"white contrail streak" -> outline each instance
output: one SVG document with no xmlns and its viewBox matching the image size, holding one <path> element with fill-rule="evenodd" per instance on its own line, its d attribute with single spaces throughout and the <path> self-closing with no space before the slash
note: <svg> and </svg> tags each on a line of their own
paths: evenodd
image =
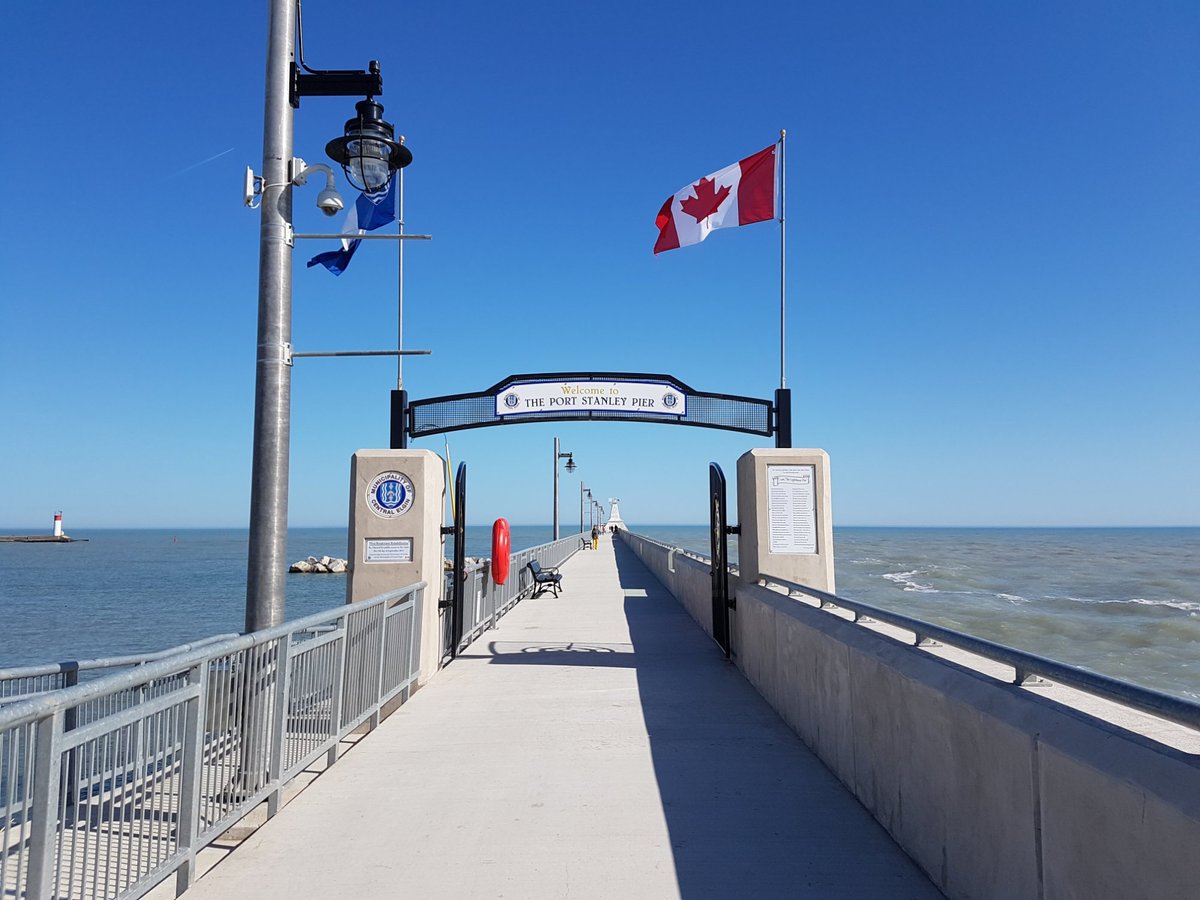
<svg viewBox="0 0 1200 900">
<path fill-rule="evenodd" d="M 198 162 L 178 171 L 169 177 L 176 177 L 191 171 L 201 166 L 211 162 L 233 151 L 236 147 L 231 147 L 223 151 Z"/>
</svg>

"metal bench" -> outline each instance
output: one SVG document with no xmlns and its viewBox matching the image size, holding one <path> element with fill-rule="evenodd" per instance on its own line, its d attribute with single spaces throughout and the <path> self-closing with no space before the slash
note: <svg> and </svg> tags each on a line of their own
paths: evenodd
<svg viewBox="0 0 1200 900">
<path fill-rule="evenodd" d="M 552 590 L 557 599 L 561 585 L 561 576 L 556 566 L 548 569 L 543 569 L 537 560 L 531 560 L 527 565 L 533 579 L 535 588 L 532 598 L 536 598 L 548 590 Z"/>
</svg>

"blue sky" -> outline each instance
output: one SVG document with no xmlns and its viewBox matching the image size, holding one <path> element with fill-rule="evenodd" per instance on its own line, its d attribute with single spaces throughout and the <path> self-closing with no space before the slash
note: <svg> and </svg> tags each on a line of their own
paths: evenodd
<svg viewBox="0 0 1200 900">
<path fill-rule="evenodd" d="M 386 113 L 416 156 L 406 175 L 406 228 L 434 237 L 405 251 L 405 342 L 434 353 L 404 362 L 404 383 L 414 398 L 482 389 L 511 373 L 576 370 L 667 372 L 701 390 L 769 397 L 778 383 L 778 224 L 719 231 L 704 243 L 653 257 L 654 217 L 665 198 L 692 180 L 763 148 L 788 128 L 788 382 L 794 393 L 794 442 L 831 453 L 835 523 L 918 525 L 1200 525 L 1200 364 L 1200 6 L 1193 2 L 795 3 L 419 4 L 306 2 L 306 60 L 316 68 L 357 68 L 381 60 Z M 0 369 L 6 410 L 0 430 L 0 528 L 44 527 L 63 508 L 70 532 L 109 526 L 243 526 L 247 524 L 253 404 L 259 215 L 239 202 L 244 166 L 261 170 L 266 4 L 43 3 L 6 8 L 0 62 L 6 209 L 0 225 Z M 708 461 L 732 471 L 741 452 L 768 442 L 737 434 L 667 426 L 555 423 L 450 434 L 451 455 L 470 467 L 472 522 L 550 520 L 553 437 L 576 454 L 579 470 L 562 480 L 564 522 L 575 519 L 581 478 L 600 497 L 619 496 L 629 523 L 703 522 Z M 293 373 L 291 524 L 344 524 L 351 452 L 386 445 L 392 360 L 298 360 Z M 293 342 L 297 350 L 380 349 L 395 346 L 396 260 L 391 245 L 366 243 L 342 278 L 302 265 L 319 247 L 308 241 L 296 251 Z M 353 111 L 353 98 L 306 98 L 296 115 L 296 154 L 314 163 Z M 329 228 L 314 206 L 319 180 L 295 192 L 297 230 Z M 443 451 L 440 436 L 415 445 Z"/>
</svg>

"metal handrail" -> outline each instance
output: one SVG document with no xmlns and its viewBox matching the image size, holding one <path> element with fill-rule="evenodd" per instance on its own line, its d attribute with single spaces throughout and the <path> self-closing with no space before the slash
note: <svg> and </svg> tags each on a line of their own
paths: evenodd
<svg viewBox="0 0 1200 900">
<path fill-rule="evenodd" d="M 118 673 L 42 696 L 19 702 L 0 710 L 0 729 L 32 720 L 29 716 L 37 717 L 80 704 L 108 693 L 159 679 L 191 667 L 196 663 L 214 657 L 228 655 L 290 634 L 307 630 L 325 623 L 333 616 L 340 618 L 350 613 L 378 605 L 424 588 L 427 582 L 421 582 L 370 599 L 342 606 L 255 632 L 216 640 L 211 643 L 174 656 L 156 660 L 125 672 Z"/>
<path fill-rule="evenodd" d="M 620 532 L 629 538 L 653 545 L 672 554 L 681 554 L 694 561 L 707 565 L 712 567 L 712 561 L 710 557 L 699 552 L 685 548 L 667 544 L 647 536 L 624 529 Z M 727 567 L 730 573 L 736 576 L 741 572 L 738 563 L 730 563 Z"/>
<path fill-rule="evenodd" d="M 643 535 L 625 530 L 624 534 L 643 542 L 656 546 L 661 549 L 675 553 L 680 553 L 696 561 L 711 565 L 710 557 L 689 549 L 668 544 Z M 734 565 L 729 565 L 730 570 L 736 572 L 738 568 Z"/>
<path fill-rule="evenodd" d="M 760 573 L 758 581 L 765 586 L 775 585 L 784 589 L 789 596 L 806 595 L 816 599 L 824 612 L 838 607 L 852 614 L 852 622 L 869 619 L 913 632 L 913 648 L 920 648 L 928 641 L 936 641 L 1013 668 L 1015 685 L 1029 684 L 1033 678 L 1040 678 L 1192 728 L 1200 729 L 1200 703 L 1074 666 L 861 602 L 849 599 L 811 587 Z M 711 566 L 711 560 L 686 549 L 672 546 L 639 534 L 629 533 L 630 537 L 668 551 L 683 553 Z"/>
<path fill-rule="evenodd" d="M 236 637 L 237 633 L 232 632 L 205 638 L 162 650 L 148 653 L 96 658 L 85 660 L 72 660 L 18 667 L 0 668 L 0 705 L 6 705 L 36 695 L 73 686 L 77 681 L 79 673 L 142 665 L 146 663 Z M 31 689 L 17 694 L 5 694 L 6 686 L 22 680 L 35 680 L 34 684 L 26 685 Z"/>
<path fill-rule="evenodd" d="M 194 881 L 197 853 L 266 800 L 270 816 L 279 808 L 284 786 L 324 754 L 331 765 L 346 734 L 365 723 L 378 724 L 385 704 L 407 697 L 419 671 L 420 612 L 426 585 L 422 582 L 358 603 L 343 605 L 255 633 L 209 640 L 202 646 L 0 708 L 0 832 L 5 850 L 0 856 L 0 885 L 27 900 L 66 896 L 95 900 L 140 897 L 175 872 L 179 893 Z"/>
<path fill-rule="evenodd" d="M 1013 684 L 1026 684 L 1033 678 L 1040 678 L 1136 709 L 1191 728 L 1200 728 L 1200 703 L 1141 686 L 994 642 L 783 579 L 760 574 L 760 584 L 782 586 L 790 595 L 803 594 L 818 600 L 822 609 L 840 608 L 852 613 L 852 622 L 867 618 L 914 633 L 913 647 L 920 647 L 925 641 L 934 640 L 1011 667 L 1015 670 Z"/>
</svg>

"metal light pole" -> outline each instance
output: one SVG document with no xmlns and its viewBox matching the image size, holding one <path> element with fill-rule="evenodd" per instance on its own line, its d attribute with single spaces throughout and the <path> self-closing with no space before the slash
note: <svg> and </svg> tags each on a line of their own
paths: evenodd
<svg viewBox="0 0 1200 900">
<path fill-rule="evenodd" d="M 291 66 L 295 36 L 294 0 L 270 0 L 264 122 L 256 379 L 247 590 L 245 628 L 249 632 L 282 623 L 284 612 L 290 432 L 291 370 L 289 356 L 291 337 L 292 192 L 289 169 L 293 155 L 293 115 L 290 103 Z"/>
<path fill-rule="evenodd" d="M 375 352 L 293 354 L 291 344 L 292 294 L 292 185 L 302 184 L 309 169 L 295 171 L 293 110 L 303 96 L 366 96 L 356 104 L 357 117 L 347 122 L 344 136 L 326 144 L 326 153 L 341 165 L 352 185 L 364 191 L 384 190 L 393 173 L 410 163 L 413 155 L 395 139 L 392 125 L 382 120 L 383 106 L 372 98 L 382 94 L 382 79 L 378 63 L 372 60 L 368 71 L 307 69 L 301 47 L 299 67 L 293 58 L 298 36 L 299 7 L 297 0 L 269 0 L 262 173 L 257 179 L 247 172 L 247 204 L 261 191 L 259 287 L 255 404 L 245 624 L 248 632 L 280 624 L 284 618 L 290 441 L 291 365 L 293 356 L 371 355 Z M 331 172 L 327 192 L 333 193 Z M 330 215 L 336 209 L 321 206 Z"/>
<path fill-rule="evenodd" d="M 558 540 L 560 536 L 559 521 L 559 459 L 567 458 L 566 468 L 569 474 L 576 468 L 572 452 L 560 452 L 559 437 L 554 437 L 553 478 L 553 540 Z"/>
<path fill-rule="evenodd" d="M 591 495 L 591 490 L 586 488 L 581 479 L 580 488 L 580 533 L 584 533 L 584 498 L 585 492 L 590 499 Z"/>
</svg>

